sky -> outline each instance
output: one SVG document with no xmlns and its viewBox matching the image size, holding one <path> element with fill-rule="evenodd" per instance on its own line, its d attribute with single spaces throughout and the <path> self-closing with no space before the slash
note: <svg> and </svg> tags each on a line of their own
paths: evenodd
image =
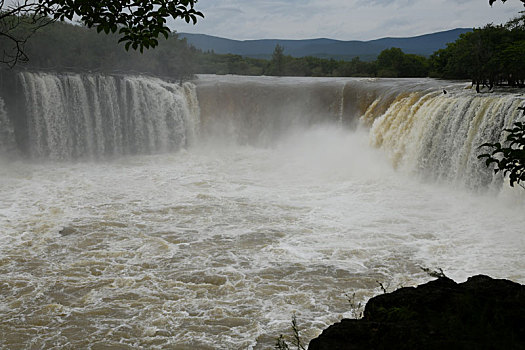
<svg viewBox="0 0 525 350">
<path fill-rule="evenodd" d="M 518 15 L 519 11 L 525 10 L 523 4 L 518 0 L 509 0 L 504 4 L 498 0 L 491 8 L 486 0 L 287 0 L 198 0 L 196 8 L 206 16 L 194 26 L 179 20 L 171 23 L 172 28 L 179 32 L 202 33 L 236 40 L 261 39 L 298 39 L 327 38 L 341 40 L 368 40 L 386 37 L 408 37 L 457 28 L 481 27 L 488 23 L 501 24 Z"/>
</svg>

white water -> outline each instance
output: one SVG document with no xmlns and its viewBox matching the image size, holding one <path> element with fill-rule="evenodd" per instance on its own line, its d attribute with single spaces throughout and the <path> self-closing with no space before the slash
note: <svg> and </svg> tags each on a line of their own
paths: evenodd
<svg viewBox="0 0 525 350">
<path fill-rule="evenodd" d="M 15 147 L 14 132 L 13 126 L 9 119 L 5 110 L 5 106 L 4 102 L 2 98 L 0 98 L 0 157 L 4 153 L 8 152 L 12 152 Z"/>
<path fill-rule="evenodd" d="M 47 158 L 61 160 L 84 158 L 98 158 L 126 154 L 166 152 L 176 150 L 189 145 L 193 142 L 198 124 L 198 107 L 195 100 L 194 86 L 190 84 L 179 85 L 167 83 L 159 79 L 133 76 L 118 77 L 99 75 L 59 74 L 25 72 L 18 74 L 24 91 L 27 119 L 27 131 L 29 142 L 29 155 L 34 158 Z"/>
<path fill-rule="evenodd" d="M 458 282 L 478 273 L 525 283 L 524 202 L 516 189 L 476 195 L 455 184 L 429 182 L 407 166 L 393 170 L 390 153 L 369 146 L 371 137 L 367 129 L 349 131 L 336 124 L 289 129 L 269 147 L 241 145 L 229 138 L 205 138 L 186 150 L 164 154 L 128 156 L 109 161 L 87 162 L 49 162 L 3 161 L 0 165 L 0 344 L 8 348 L 96 348 L 102 346 L 120 348 L 229 349 L 259 349 L 272 347 L 280 333 L 288 333 L 292 313 L 296 313 L 305 340 L 316 336 L 330 323 L 355 315 L 344 295 L 355 293 L 359 302 L 381 293 L 377 280 L 392 290 L 400 286 L 410 286 L 429 280 L 419 267 L 441 268 Z"/>
<path fill-rule="evenodd" d="M 372 145 L 382 147 L 393 162 L 394 166 L 412 170 L 434 180 L 441 180 L 457 182 L 473 188 L 485 188 L 489 185 L 499 190 L 501 186 L 501 176 L 495 176 L 477 156 L 482 153 L 488 153 L 490 149 L 479 149 L 480 145 L 486 142 L 504 142 L 503 129 L 512 127 L 514 122 L 523 116 L 518 107 L 525 102 L 525 97 L 515 94 L 505 94 L 497 93 L 479 96 L 468 91 L 452 90 L 447 95 L 433 91 L 424 93 L 416 92 L 399 97 L 395 102 L 391 104 L 385 113 L 373 121 L 371 132 Z"/>
</svg>

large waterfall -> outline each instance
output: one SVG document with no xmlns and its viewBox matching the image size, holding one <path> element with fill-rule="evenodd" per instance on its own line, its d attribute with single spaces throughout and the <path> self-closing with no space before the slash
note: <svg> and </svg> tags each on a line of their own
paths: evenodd
<svg viewBox="0 0 525 350">
<path fill-rule="evenodd" d="M 413 286 L 431 279 L 421 268 L 443 269 L 446 275 L 460 282 L 477 273 L 525 283 L 524 192 L 520 187 L 510 188 L 477 158 L 480 143 L 505 139 L 502 130 L 523 117 L 516 108 L 525 104 L 522 91 L 497 91 L 478 94 L 466 84 L 424 79 L 299 78 L 206 76 L 182 85 L 150 77 L 91 74 L 20 72 L 12 75 L 0 70 L 0 349 L 242 349 L 273 349 L 280 334 L 290 337 L 290 321 L 294 313 L 305 343 L 335 321 L 360 314 L 353 306 L 383 292 L 379 283 L 390 291 L 402 286 Z"/>
<path fill-rule="evenodd" d="M 34 158 L 49 158 L 58 160 L 84 158 L 96 158 L 107 156 L 163 152 L 177 150 L 190 144 L 194 141 L 198 126 L 198 105 L 195 98 L 194 86 L 190 84 L 179 85 L 148 77 L 40 73 L 22 72 L 18 76 L 23 92 L 25 112 L 23 117 L 26 130 L 18 130 L 19 133 L 26 133 L 28 155 Z"/>
<path fill-rule="evenodd" d="M 17 75 L 22 90 L 20 115 L 8 115 L 0 98 L 0 150 L 14 149 L 15 134 L 21 149 L 32 158 L 47 158 L 61 160 L 84 158 L 88 159 L 129 154 L 146 154 L 178 150 L 195 143 L 200 132 L 205 139 L 220 137 L 237 143 L 269 146 L 290 130 L 322 124 L 334 124 L 352 128 L 360 124 L 370 127 L 371 145 L 384 149 L 395 167 L 421 173 L 427 177 L 457 181 L 476 187 L 502 181 L 477 159 L 481 143 L 503 141 L 503 128 L 511 126 L 520 116 L 517 107 L 523 104 L 523 96 L 515 93 L 478 94 L 463 88 L 465 84 L 447 84 L 448 94 L 441 93 L 442 82 L 422 79 L 388 80 L 366 79 L 291 79 L 216 77 L 203 76 L 195 85 L 187 82 L 181 86 L 154 78 L 131 76 L 113 76 L 89 74 L 58 74 L 22 72 Z"/>
<path fill-rule="evenodd" d="M 238 142 L 247 142 L 253 144 L 271 144 L 276 137 L 292 129 L 327 123 L 332 123 L 351 128 L 361 125 L 370 130 L 370 142 L 372 146 L 381 148 L 389 157 L 394 167 L 422 175 L 429 179 L 460 183 L 472 188 L 501 185 L 501 175 L 494 176 L 492 169 L 487 168 L 476 156 L 489 150 L 478 147 L 485 142 L 503 142 L 505 135 L 502 129 L 511 127 L 520 117 L 519 107 L 525 102 L 524 94 L 503 92 L 478 94 L 465 83 L 450 83 L 424 79 L 319 79 L 273 80 L 268 78 L 250 79 L 226 78 L 205 79 L 199 83 L 198 90 L 203 122 L 202 131 L 209 136 L 222 132 Z M 447 93 L 442 92 L 445 85 Z"/>
</svg>

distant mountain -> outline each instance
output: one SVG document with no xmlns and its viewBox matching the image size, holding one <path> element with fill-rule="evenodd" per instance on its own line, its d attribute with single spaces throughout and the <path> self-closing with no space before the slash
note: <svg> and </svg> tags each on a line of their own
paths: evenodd
<svg viewBox="0 0 525 350">
<path fill-rule="evenodd" d="M 268 39 L 239 41 L 202 34 L 178 33 L 181 38 L 186 38 L 188 43 L 204 51 L 213 51 L 219 54 L 234 54 L 257 58 L 270 58 L 277 43 L 285 48 L 285 54 L 297 57 L 310 56 L 348 60 L 358 56 L 363 60 L 374 60 L 382 50 L 393 47 L 401 48 L 404 52 L 428 56 L 437 50 L 446 47 L 447 43 L 453 42 L 462 34 L 473 30 L 469 28 L 458 28 L 456 29 L 406 38 L 393 38 L 389 37 L 367 41 L 342 41 L 323 38 L 300 40 L 290 40 Z"/>
</svg>

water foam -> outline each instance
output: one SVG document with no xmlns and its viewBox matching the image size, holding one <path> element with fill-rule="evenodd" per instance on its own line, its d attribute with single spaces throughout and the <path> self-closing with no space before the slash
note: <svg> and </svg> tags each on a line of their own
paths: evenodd
<svg viewBox="0 0 525 350">
<path fill-rule="evenodd" d="M 287 331 L 292 313 L 296 312 L 305 338 L 316 336 L 326 325 L 352 314 L 344 293 L 356 293 L 359 302 L 381 292 L 377 280 L 392 288 L 416 284 L 428 279 L 418 266 L 439 267 L 458 281 L 476 272 L 525 282 L 522 231 L 522 208 L 506 200 L 425 183 L 393 170 L 383 152 L 369 147 L 367 131 L 351 133 L 335 127 L 316 127 L 290 134 L 272 147 L 205 145 L 171 154 L 125 157 L 106 163 L 33 163 L 17 162 L 2 170 L 0 222 L 2 229 L 0 284 L 4 295 L 0 325 L 5 347 L 50 346 L 86 347 L 107 344 L 154 348 L 178 347 L 209 348 L 261 348 L 274 346 L 276 336 Z M 507 223 L 503 227 L 494 217 Z"/>
</svg>

